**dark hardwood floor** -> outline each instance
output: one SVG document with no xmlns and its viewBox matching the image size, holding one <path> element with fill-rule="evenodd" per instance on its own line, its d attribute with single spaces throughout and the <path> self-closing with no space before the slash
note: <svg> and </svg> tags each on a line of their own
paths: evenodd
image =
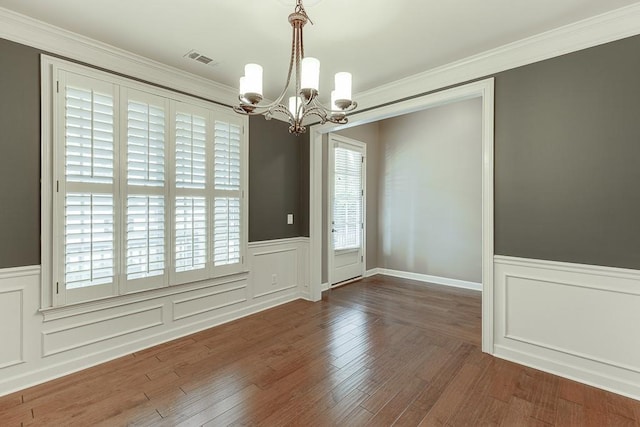
<svg viewBox="0 0 640 427">
<path fill-rule="evenodd" d="M 480 351 L 481 305 L 479 293 L 421 284 L 405 280 L 376 276 L 325 293 L 321 303 L 298 301 L 112 361 L 103 365 L 0 398 L 0 425 L 104 426 L 133 425 L 173 426 L 178 425 L 352 426 L 481 425 L 526 426 L 615 426 L 640 425 L 640 402 L 485 355 Z"/>
</svg>

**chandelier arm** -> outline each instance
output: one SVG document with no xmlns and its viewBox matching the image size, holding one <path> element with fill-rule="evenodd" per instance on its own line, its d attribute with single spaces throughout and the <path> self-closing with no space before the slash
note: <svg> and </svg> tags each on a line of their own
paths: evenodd
<svg viewBox="0 0 640 427">
<path fill-rule="evenodd" d="M 304 113 L 301 120 L 301 123 L 304 118 L 311 116 L 317 116 L 320 120 L 320 124 L 322 124 L 326 123 L 329 119 L 326 114 L 326 113 L 320 110 L 311 109 L 304 112 Z"/>
<path fill-rule="evenodd" d="M 289 66 L 288 73 L 285 85 L 282 91 L 276 100 L 268 104 L 264 105 L 253 105 L 254 109 L 249 115 L 256 115 L 263 114 L 270 111 L 273 108 L 279 105 L 283 100 L 290 85 L 292 73 L 294 67 L 296 55 L 295 43 L 296 39 L 296 33 L 297 31 L 295 26 L 293 26 L 292 42 L 291 49 L 290 61 Z M 242 97 L 240 94 L 239 98 L 242 104 L 249 106 L 252 106 L 242 101 Z M 256 110 L 262 110 L 262 113 L 255 111 Z"/>
<path fill-rule="evenodd" d="M 313 103 L 316 108 L 320 108 L 324 110 L 329 113 L 344 113 L 352 111 L 356 109 L 358 104 L 354 100 L 350 106 L 343 110 L 341 109 L 335 110 L 327 107 L 319 101 L 317 97 L 315 97 L 309 102 L 313 102 Z"/>
</svg>

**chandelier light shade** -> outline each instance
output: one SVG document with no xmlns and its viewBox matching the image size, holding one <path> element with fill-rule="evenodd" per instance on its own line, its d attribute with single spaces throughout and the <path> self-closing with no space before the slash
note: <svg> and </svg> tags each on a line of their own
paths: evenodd
<svg viewBox="0 0 640 427">
<path fill-rule="evenodd" d="M 320 72 L 320 61 L 316 58 L 304 56 L 303 33 L 303 28 L 306 23 L 311 21 L 303 7 L 302 0 L 297 0 L 295 9 L 288 19 L 293 29 L 291 52 L 291 58 L 285 87 L 274 102 L 267 104 L 261 104 L 264 98 L 262 81 L 263 73 L 262 67 L 257 64 L 246 64 L 245 69 L 245 75 L 240 78 L 239 89 L 239 105 L 234 107 L 234 111 L 241 114 L 250 115 L 263 115 L 269 120 L 276 114 L 284 115 L 290 123 L 289 132 L 298 135 L 305 132 L 306 128 L 303 123 L 309 116 L 316 116 L 320 123 L 332 122 L 339 124 L 347 123 L 347 113 L 357 108 L 357 103 L 352 100 L 352 75 L 347 72 L 340 72 L 335 75 L 335 88 L 331 93 L 331 102 L 330 107 L 326 107 L 318 101 Z M 288 97 L 288 106 L 282 103 L 293 82 L 293 96 Z"/>
</svg>

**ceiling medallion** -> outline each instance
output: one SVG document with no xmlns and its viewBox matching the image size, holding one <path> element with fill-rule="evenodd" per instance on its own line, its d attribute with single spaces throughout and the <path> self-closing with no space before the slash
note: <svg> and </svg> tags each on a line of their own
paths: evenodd
<svg viewBox="0 0 640 427">
<path fill-rule="evenodd" d="M 262 68 L 259 64 L 246 64 L 245 69 L 245 74 L 240 80 L 239 96 L 240 104 L 233 109 L 238 113 L 248 115 L 264 115 L 266 119 L 271 119 L 274 114 L 281 114 L 287 117 L 290 125 L 289 132 L 298 135 L 306 131 L 303 121 L 308 117 L 315 116 L 319 119 L 320 123 L 330 122 L 340 124 L 347 123 L 346 113 L 352 111 L 357 107 L 357 103 L 352 100 L 352 77 L 350 73 L 340 72 L 335 75 L 335 90 L 331 92 L 331 108 L 327 108 L 318 101 L 319 77 L 320 63 L 318 59 L 304 56 L 303 27 L 308 22 L 313 23 L 308 16 L 304 8 L 301 0 L 296 0 L 296 6 L 294 12 L 288 16 L 288 20 L 293 29 L 293 34 L 291 50 L 291 58 L 285 87 L 277 99 L 270 104 L 259 105 L 263 99 Z M 295 71 L 294 90 L 295 95 L 288 98 L 288 106 L 282 103 L 291 84 L 293 71 Z"/>
</svg>

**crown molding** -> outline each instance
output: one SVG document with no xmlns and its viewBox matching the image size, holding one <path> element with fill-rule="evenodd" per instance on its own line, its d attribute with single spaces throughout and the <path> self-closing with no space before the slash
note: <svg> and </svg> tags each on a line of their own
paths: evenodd
<svg viewBox="0 0 640 427">
<path fill-rule="evenodd" d="M 489 76 L 504 71 L 628 37 L 640 34 L 640 2 L 589 18 L 530 37 L 439 67 L 398 80 L 355 95 L 359 108 L 349 116 L 357 115 L 361 111 L 462 83 Z"/>
<path fill-rule="evenodd" d="M 238 102 L 236 89 L 135 54 L 12 11 L 4 8 L 0 8 L 0 37 L 9 40 L 36 48 L 55 55 L 78 61 L 158 85 L 227 105 L 233 105 Z"/>
<path fill-rule="evenodd" d="M 361 111 L 399 100 L 492 75 L 496 73 L 613 41 L 640 34 L 640 2 L 533 36 L 439 67 L 420 73 L 356 94 L 360 108 L 349 116 L 357 115 Z M 236 89 L 135 54 L 0 7 L 0 37 L 54 54 L 102 68 L 145 81 L 228 105 L 234 105 L 238 102 Z"/>
</svg>

